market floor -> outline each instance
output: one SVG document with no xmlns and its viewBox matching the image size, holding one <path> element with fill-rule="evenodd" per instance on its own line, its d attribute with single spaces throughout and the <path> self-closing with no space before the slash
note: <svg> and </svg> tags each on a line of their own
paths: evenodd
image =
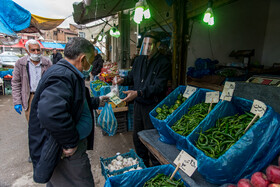
<svg viewBox="0 0 280 187">
<path fill-rule="evenodd" d="M 35 187 L 46 186 L 34 183 L 32 179 L 32 164 L 27 162 L 28 155 L 27 124 L 24 114 L 20 115 L 14 111 L 12 100 L 12 96 L 6 96 L 0 95 L 0 156 L 1 160 L 0 165 L 0 187 L 6 187 L 11 186 L 15 187 L 22 186 Z M 96 186 L 97 187 L 104 186 L 105 180 L 101 173 L 101 170 L 99 158 L 101 157 L 105 158 L 113 156 L 118 152 L 123 153 L 128 152 L 132 148 L 133 150 L 132 136 L 132 132 L 122 133 L 118 134 L 112 137 L 102 135 L 101 129 L 99 127 L 95 127 L 95 135 L 94 150 L 87 152 L 89 156 Z"/>
</svg>

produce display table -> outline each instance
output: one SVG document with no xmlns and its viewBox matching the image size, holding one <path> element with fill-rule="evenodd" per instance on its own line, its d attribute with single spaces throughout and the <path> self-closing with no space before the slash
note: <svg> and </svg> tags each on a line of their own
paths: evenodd
<svg viewBox="0 0 280 187">
<path fill-rule="evenodd" d="M 123 107 L 113 108 L 113 112 L 115 113 L 120 112 L 124 112 L 128 111 L 128 106 Z M 96 110 L 97 114 L 99 115 L 100 114 L 102 110 Z"/>
<path fill-rule="evenodd" d="M 180 152 L 176 147 L 175 145 L 171 145 L 163 143 L 159 140 L 159 135 L 156 129 L 150 129 L 152 130 L 148 130 L 140 131 L 138 134 L 140 139 L 143 143 L 149 150 L 158 160 L 161 164 L 171 164 L 176 167 L 176 166 L 173 162 Z M 191 178 L 187 175 L 181 170 L 179 170 L 179 172 L 182 177 L 182 179 L 192 187 L 213 187 L 218 186 L 205 181 L 205 180 L 196 170 L 192 176 Z"/>
</svg>

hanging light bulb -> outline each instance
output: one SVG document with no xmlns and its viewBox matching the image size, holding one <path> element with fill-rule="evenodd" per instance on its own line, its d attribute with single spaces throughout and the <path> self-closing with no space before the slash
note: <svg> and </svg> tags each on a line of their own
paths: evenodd
<svg viewBox="0 0 280 187">
<path fill-rule="evenodd" d="M 138 0 L 140 1 L 136 3 L 135 9 L 134 18 L 133 18 L 135 23 L 140 24 L 140 22 L 141 22 L 143 18 L 144 8 L 144 4 L 142 0 Z"/>
<path fill-rule="evenodd" d="M 148 5 L 146 9 L 144 12 L 144 18 L 147 19 L 151 18 L 151 16 L 150 11 Z"/>
<path fill-rule="evenodd" d="M 111 36 L 114 37 L 118 38 L 120 36 L 120 32 L 115 26 L 111 28 L 109 33 L 110 33 Z"/>
<path fill-rule="evenodd" d="M 208 7 L 204 14 L 204 16 L 203 21 L 209 25 L 211 26 L 214 25 L 214 16 L 212 8 L 212 0 L 209 0 L 208 3 Z"/>
<path fill-rule="evenodd" d="M 99 34 L 98 39 L 98 41 L 101 41 L 103 37 L 102 34 Z"/>
</svg>

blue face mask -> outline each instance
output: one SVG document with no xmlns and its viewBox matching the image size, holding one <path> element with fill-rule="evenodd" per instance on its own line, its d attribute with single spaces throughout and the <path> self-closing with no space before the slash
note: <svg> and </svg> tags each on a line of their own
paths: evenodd
<svg viewBox="0 0 280 187">
<path fill-rule="evenodd" d="M 92 72 L 93 66 L 91 65 L 89 69 L 90 70 L 83 70 L 83 74 L 85 77 L 85 78 L 89 77 L 91 70 Z"/>
<path fill-rule="evenodd" d="M 87 62 L 90 66 L 91 67 L 87 70 L 83 70 L 83 72 L 82 72 L 85 77 L 85 78 L 89 77 L 90 72 L 92 71 L 93 67 L 94 66 L 90 65 L 89 61 L 86 56 L 86 60 Z"/>
</svg>

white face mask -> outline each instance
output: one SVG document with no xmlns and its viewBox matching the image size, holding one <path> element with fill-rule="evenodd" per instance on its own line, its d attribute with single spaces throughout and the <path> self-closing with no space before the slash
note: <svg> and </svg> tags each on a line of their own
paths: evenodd
<svg viewBox="0 0 280 187">
<path fill-rule="evenodd" d="M 37 62 L 38 60 L 39 62 L 41 58 L 41 54 L 34 54 L 30 53 L 30 59 Z"/>
</svg>

